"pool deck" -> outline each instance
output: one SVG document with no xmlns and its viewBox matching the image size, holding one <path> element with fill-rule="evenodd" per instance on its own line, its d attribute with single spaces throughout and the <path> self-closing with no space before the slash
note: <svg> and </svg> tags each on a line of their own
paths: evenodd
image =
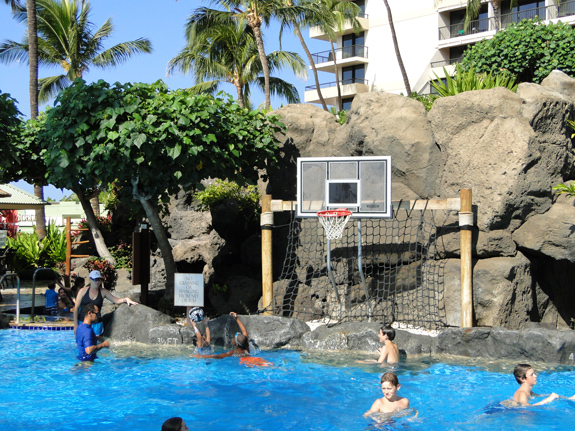
<svg viewBox="0 0 575 431">
<path fill-rule="evenodd" d="M 3 300 L 0 304 L 0 311 L 9 315 L 13 313 L 14 317 L 10 323 L 11 328 L 31 330 L 50 330 L 54 331 L 73 330 L 73 319 L 61 316 L 57 321 L 48 320 L 56 318 L 56 316 L 36 316 L 36 322 L 29 322 L 30 317 L 29 314 L 20 314 L 20 322 L 16 324 L 17 293 L 17 289 L 10 286 L 9 288 L 2 288 L 0 292 Z M 31 281 L 20 281 L 20 310 L 32 308 L 33 286 Z M 47 288 L 47 281 L 37 281 L 34 296 L 34 304 L 39 310 L 43 309 L 45 302 L 45 298 L 43 294 Z"/>
</svg>

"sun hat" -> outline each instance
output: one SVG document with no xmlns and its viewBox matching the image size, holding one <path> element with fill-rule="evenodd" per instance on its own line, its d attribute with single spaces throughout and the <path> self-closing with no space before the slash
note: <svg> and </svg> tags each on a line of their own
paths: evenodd
<svg viewBox="0 0 575 431">
<path fill-rule="evenodd" d="M 90 272 L 89 277 L 90 279 L 95 280 L 102 277 L 100 272 L 96 270 Z"/>
</svg>

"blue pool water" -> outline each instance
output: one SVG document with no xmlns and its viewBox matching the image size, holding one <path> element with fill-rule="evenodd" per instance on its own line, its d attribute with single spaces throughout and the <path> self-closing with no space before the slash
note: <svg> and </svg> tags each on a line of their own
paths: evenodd
<svg viewBox="0 0 575 431">
<path fill-rule="evenodd" d="M 0 430 L 159 430 L 164 420 L 173 416 L 182 416 L 190 429 L 215 430 L 489 430 L 514 429 L 541 430 L 566 430 L 575 428 L 575 401 L 559 400 L 547 406 L 527 408 L 504 408 L 498 404 L 512 395 L 518 386 L 511 375 L 514 363 L 469 363 L 465 365 L 435 362 L 429 358 L 409 359 L 398 371 L 401 387 L 399 394 L 408 397 L 412 406 L 419 411 L 418 417 L 379 424 L 361 416 L 381 394 L 378 381 L 383 370 L 376 365 L 366 365 L 355 363 L 359 356 L 331 354 L 309 354 L 291 351 L 265 351 L 257 355 L 275 364 L 268 368 L 246 368 L 237 358 L 209 361 L 188 358 L 191 348 L 124 346 L 114 346 L 108 351 L 102 351 L 94 366 L 77 366 L 75 347 L 71 332 L 48 332 L 4 330 L 0 332 Z M 570 396 L 575 394 L 575 367 L 557 367 L 540 371 L 536 389 L 541 393 L 555 392 Z"/>
</svg>

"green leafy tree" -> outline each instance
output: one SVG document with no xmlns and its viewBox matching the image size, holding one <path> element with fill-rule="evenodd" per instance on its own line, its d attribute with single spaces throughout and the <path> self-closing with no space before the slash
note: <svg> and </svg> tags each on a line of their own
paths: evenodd
<svg viewBox="0 0 575 431">
<path fill-rule="evenodd" d="M 154 84 L 108 84 L 102 81 L 89 85 L 78 79 L 73 85 L 62 92 L 58 98 L 56 108 L 50 110 L 44 140 L 49 177 L 60 186 L 74 190 L 79 182 L 88 187 L 96 177 L 105 185 L 114 182 L 131 187 L 132 195 L 142 206 L 154 231 L 166 268 L 166 294 L 168 301 L 173 301 L 175 264 L 167 235 L 159 215 L 160 202 L 165 202 L 180 189 L 191 190 L 198 186 L 201 180 L 208 177 L 228 178 L 242 184 L 249 180 L 254 181 L 258 178 L 258 169 L 275 160 L 276 136 L 283 128 L 277 116 L 244 109 L 230 99 L 217 99 L 205 94 L 194 94 L 186 90 L 168 91 L 167 86 L 160 81 Z"/>
<path fill-rule="evenodd" d="M 102 68 L 113 67 L 127 60 L 135 54 L 152 52 L 151 43 L 148 39 L 141 38 L 131 41 L 120 43 L 108 49 L 104 49 L 104 41 L 112 35 L 114 28 L 110 18 L 96 31 L 90 20 L 91 8 L 89 0 L 36 0 L 37 8 L 38 60 L 40 65 L 62 67 L 65 74 L 39 79 L 39 98 L 44 103 L 77 78 L 82 78 L 91 66 Z M 27 38 L 21 43 L 9 40 L 0 45 L 0 61 L 7 63 L 14 62 L 28 61 L 30 47 Z M 24 9 L 19 9 L 14 12 L 14 18 L 22 22 L 28 20 L 28 12 Z"/>
<path fill-rule="evenodd" d="M 215 93 L 218 89 L 221 83 L 229 83 L 235 86 L 239 105 L 243 107 L 249 107 L 250 86 L 255 85 L 264 90 L 265 84 L 262 74 L 263 70 L 252 29 L 247 24 L 245 20 L 229 16 L 229 20 L 216 26 L 202 27 L 198 21 L 189 21 L 186 29 L 187 45 L 180 53 L 169 62 L 168 73 L 172 73 L 176 70 L 192 74 L 195 84 L 191 91 Z M 298 54 L 279 50 L 266 55 L 270 72 L 284 68 L 289 68 L 296 74 L 302 77 L 307 77 L 306 65 Z M 285 98 L 290 103 L 299 103 L 299 97 L 296 87 L 277 77 L 270 77 L 270 91 Z"/>
<path fill-rule="evenodd" d="M 12 180 L 7 172 L 7 170 L 12 168 L 15 164 L 19 164 L 21 160 L 17 152 L 13 151 L 13 145 L 19 141 L 21 132 L 22 125 L 21 114 L 17 107 L 17 102 L 7 93 L 0 93 L 0 179 L 3 183 Z"/>
<path fill-rule="evenodd" d="M 545 24 L 539 21 L 531 20 L 524 20 L 519 23 L 510 25 L 503 31 L 496 33 L 493 38 L 476 43 L 471 49 L 467 50 L 461 62 L 462 69 L 466 71 L 472 69 L 479 73 L 491 73 L 495 75 L 506 71 L 516 76 L 518 82 L 533 82 L 540 83 L 551 71 L 558 69 L 571 76 L 575 76 L 575 31 L 567 24 L 561 22 Z"/>
</svg>

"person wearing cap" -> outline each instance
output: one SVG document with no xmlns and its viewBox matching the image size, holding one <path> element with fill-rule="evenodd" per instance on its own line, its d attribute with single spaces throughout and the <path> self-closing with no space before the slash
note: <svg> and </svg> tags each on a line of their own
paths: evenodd
<svg viewBox="0 0 575 431">
<path fill-rule="evenodd" d="M 78 326 L 78 321 L 83 321 L 85 317 L 83 310 L 89 304 L 95 304 L 101 312 L 104 298 L 116 304 L 126 303 L 129 305 L 137 305 L 138 303 L 127 297 L 123 298 L 117 298 L 109 291 L 102 286 L 103 280 L 100 272 L 96 270 L 90 272 L 89 276 L 90 280 L 90 284 L 82 288 L 78 293 L 76 300 L 77 305 L 74 309 L 74 333 L 75 337 Z M 92 326 L 96 335 L 99 336 L 104 332 L 104 328 L 100 318 L 100 313 L 98 313 L 98 319 L 92 323 Z"/>
<path fill-rule="evenodd" d="M 197 353 L 190 355 L 190 357 L 212 359 L 219 359 L 232 356 L 239 356 L 241 357 L 249 355 L 250 351 L 248 334 L 246 329 L 242 322 L 238 319 L 237 313 L 231 311 L 230 315 L 235 318 L 240 329 L 241 333 L 239 332 L 234 335 L 231 340 L 232 344 L 236 347 L 228 351 L 220 354 L 201 354 Z"/>
</svg>

